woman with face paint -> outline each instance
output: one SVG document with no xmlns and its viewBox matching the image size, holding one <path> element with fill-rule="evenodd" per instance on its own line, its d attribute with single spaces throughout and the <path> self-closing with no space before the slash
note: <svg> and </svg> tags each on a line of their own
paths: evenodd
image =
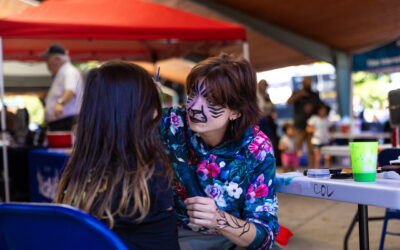
<svg viewBox="0 0 400 250">
<path fill-rule="evenodd" d="M 175 185 L 174 190 L 175 206 L 180 226 L 179 233 L 179 242 L 182 249 L 228 249 L 236 245 L 250 249 L 268 249 L 272 247 L 279 230 L 276 212 L 278 208 L 275 187 L 275 160 L 270 140 L 255 125 L 258 121 L 260 112 L 257 104 L 256 87 L 256 74 L 247 60 L 226 55 L 221 55 L 201 62 L 193 68 L 187 79 L 187 90 L 188 98 L 186 107 L 164 109 L 161 130 L 161 136 L 170 156 L 175 173 Z"/>
</svg>

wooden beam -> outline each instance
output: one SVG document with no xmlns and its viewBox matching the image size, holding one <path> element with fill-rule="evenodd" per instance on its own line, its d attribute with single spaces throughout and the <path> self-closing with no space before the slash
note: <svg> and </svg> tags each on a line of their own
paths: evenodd
<svg viewBox="0 0 400 250">
<path fill-rule="evenodd" d="M 236 22 L 261 33 L 262 34 L 274 40 L 297 50 L 310 57 L 333 64 L 335 64 L 335 49 L 306 37 L 302 36 L 291 31 L 277 26 L 268 22 L 258 19 L 226 6 L 209 0 L 189 0 L 205 6 L 220 13 Z"/>
</svg>

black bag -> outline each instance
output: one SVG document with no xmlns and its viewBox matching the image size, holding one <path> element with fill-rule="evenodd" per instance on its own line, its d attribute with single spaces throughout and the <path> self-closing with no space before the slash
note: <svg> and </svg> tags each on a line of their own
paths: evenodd
<svg viewBox="0 0 400 250">
<path fill-rule="evenodd" d="M 394 90 L 390 91 L 388 95 L 389 103 L 390 119 L 392 128 L 393 127 L 400 127 L 400 89 L 396 89 L 398 90 Z"/>
</svg>

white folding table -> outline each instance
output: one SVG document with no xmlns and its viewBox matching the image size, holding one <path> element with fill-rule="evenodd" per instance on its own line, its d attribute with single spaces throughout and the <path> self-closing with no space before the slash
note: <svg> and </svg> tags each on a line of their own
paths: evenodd
<svg viewBox="0 0 400 250">
<path fill-rule="evenodd" d="M 352 179 L 326 179 L 310 178 L 305 176 L 301 173 L 295 172 L 289 173 L 277 174 L 277 192 L 312 197 L 358 204 L 358 212 L 360 249 L 369 249 L 368 220 L 368 205 L 396 209 L 400 209 L 400 180 L 384 179 L 378 173 L 376 182 L 356 182 Z"/>
</svg>

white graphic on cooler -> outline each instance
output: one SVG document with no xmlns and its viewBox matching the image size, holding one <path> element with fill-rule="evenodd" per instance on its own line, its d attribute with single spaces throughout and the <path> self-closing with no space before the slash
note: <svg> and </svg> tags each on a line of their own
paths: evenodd
<svg viewBox="0 0 400 250">
<path fill-rule="evenodd" d="M 53 176 L 44 176 L 42 175 L 40 170 L 38 170 L 36 175 L 37 177 L 39 194 L 47 198 L 52 200 L 55 198 L 60 178 L 59 177 L 59 170 L 56 169 Z"/>
</svg>

